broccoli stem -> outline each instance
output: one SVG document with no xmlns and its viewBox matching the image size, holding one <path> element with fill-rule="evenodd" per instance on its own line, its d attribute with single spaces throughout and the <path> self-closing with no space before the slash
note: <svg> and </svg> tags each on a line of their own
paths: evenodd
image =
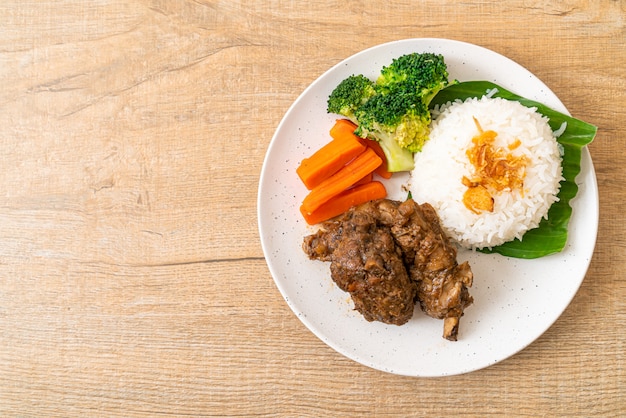
<svg viewBox="0 0 626 418">
<path fill-rule="evenodd" d="M 414 167 L 414 157 L 412 152 L 406 149 L 400 147 L 397 141 L 389 135 L 379 132 L 374 139 L 378 141 L 385 154 L 387 161 L 388 171 L 393 172 L 411 171 Z"/>
</svg>

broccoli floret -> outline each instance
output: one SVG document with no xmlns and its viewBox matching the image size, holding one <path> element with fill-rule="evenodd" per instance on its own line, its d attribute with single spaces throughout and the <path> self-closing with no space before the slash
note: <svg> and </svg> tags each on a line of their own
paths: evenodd
<svg viewBox="0 0 626 418">
<path fill-rule="evenodd" d="M 352 119 L 354 116 L 354 111 L 368 101 L 368 99 L 376 94 L 374 87 L 374 83 L 368 78 L 362 75 L 352 75 L 342 81 L 333 91 L 329 97 L 327 104 L 327 111 L 330 113 L 336 113 Z"/>
<path fill-rule="evenodd" d="M 378 94 L 372 97 L 362 106 L 356 110 L 355 114 L 358 126 L 355 132 L 359 136 L 377 140 L 385 152 L 389 171 L 407 171 L 412 169 L 414 165 L 413 153 L 419 151 L 429 134 L 429 125 L 431 120 L 430 113 L 418 96 L 405 92 L 398 92 L 394 94 Z"/>
<path fill-rule="evenodd" d="M 382 68 L 381 72 L 375 82 L 362 75 L 353 75 L 343 80 L 330 95 L 328 101 L 328 112 L 343 115 L 357 124 L 356 135 L 379 141 L 386 155 L 389 171 L 409 171 L 414 167 L 413 152 L 419 152 L 428 138 L 431 117 L 428 106 L 433 97 L 443 88 L 448 85 L 448 74 L 443 56 L 429 53 L 413 53 L 394 59 L 390 65 Z"/>
<path fill-rule="evenodd" d="M 378 91 L 384 93 L 392 93 L 398 89 L 404 91 L 412 91 L 419 95 L 427 106 L 435 95 L 443 88 L 449 84 L 448 79 L 449 74 L 443 56 L 431 53 L 412 53 L 394 59 L 390 65 L 382 68 L 381 73 L 376 81 Z"/>
</svg>

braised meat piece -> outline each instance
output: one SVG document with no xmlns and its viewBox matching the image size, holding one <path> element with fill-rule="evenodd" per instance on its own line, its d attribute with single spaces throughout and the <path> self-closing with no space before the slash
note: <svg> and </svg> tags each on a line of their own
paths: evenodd
<svg viewBox="0 0 626 418">
<path fill-rule="evenodd" d="M 330 262 L 331 277 L 342 290 L 350 293 L 356 308 L 369 322 L 374 320 L 401 325 L 412 317 L 414 304 L 418 303 L 423 311 L 432 317 L 444 320 L 444 338 L 455 341 L 458 333 L 459 320 L 465 308 L 474 302 L 467 289 L 472 285 L 473 276 L 468 262 L 458 265 L 456 248 L 451 245 L 441 227 L 435 210 L 428 204 L 419 205 L 411 199 L 404 202 L 382 199 L 357 206 L 333 220 L 325 222 L 316 234 L 305 237 L 303 248 L 310 258 Z"/>
<path fill-rule="evenodd" d="M 386 200 L 371 203 L 379 207 L 386 225 L 390 226 L 393 235 L 404 255 L 404 260 L 411 278 L 417 285 L 417 298 L 421 308 L 428 316 L 444 320 L 444 339 L 457 340 L 459 321 L 466 307 L 472 304 L 473 300 L 467 289 L 472 286 L 473 274 L 468 263 L 457 264 L 457 249 L 452 245 L 440 226 L 439 219 L 433 207 L 427 203 L 419 205 L 411 199 L 401 203 Z"/>
<path fill-rule="evenodd" d="M 377 220 L 370 212 L 363 210 L 354 210 L 348 212 L 338 220 L 325 223 L 324 228 L 317 233 L 305 238 L 303 248 L 310 258 L 331 262 L 330 269 L 332 278 L 341 290 L 349 292 L 357 310 L 369 321 L 378 321 L 390 324 L 401 325 L 405 323 L 412 317 L 415 305 L 416 285 L 410 280 L 403 261 L 403 256 L 388 228 L 380 226 Z"/>
<path fill-rule="evenodd" d="M 341 241 L 343 229 L 342 224 L 339 220 L 335 221 L 330 220 L 324 223 L 321 229 L 317 233 L 304 237 L 303 249 L 310 259 L 325 261 L 332 261 L 332 255 L 335 249 Z"/>
</svg>

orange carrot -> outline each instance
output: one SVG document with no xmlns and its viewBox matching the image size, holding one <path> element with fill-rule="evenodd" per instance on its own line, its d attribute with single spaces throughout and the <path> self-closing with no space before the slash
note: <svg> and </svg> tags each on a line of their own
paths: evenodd
<svg viewBox="0 0 626 418">
<path fill-rule="evenodd" d="M 352 207 L 369 201 L 386 197 L 387 193 L 383 184 L 378 181 L 372 181 L 349 189 L 332 198 L 312 212 L 309 213 L 301 207 L 301 212 L 308 224 L 313 225 L 328 220 L 345 212 Z"/>
<path fill-rule="evenodd" d="M 382 148 L 379 143 L 373 140 L 368 140 L 366 145 L 374 151 L 375 151 L 378 156 L 384 161 L 374 172 L 382 177 L 382 178 L 387 179 L 391 178 L 393 173 L 388 171 L 386 157 L 384 152 Z"/>
<path fill-rule="evenodd" d="M 373 173 L 370 173 L 366 175 L 366 176 L 354 183 L 352 187 L 357 186 L 368 183 L 372 181 L 373 181 Z"/>
<path fill-rule="evenodd" d="M 315 152 L 311 157 L 303 159 L 296 171 L 298 175 L 308 189 L 310 190 L 332 175 L 365 150 L 366 146 L 356 139 L 348 137 L 344 137 L 339 139 L 334 139 Z"/>
<path fill-rule="evenodd" d="M 333 138 L 337 139 L 349 137 L 352 137 L 358 140 L 363 144 L 375 151 L 378 156 L 383 160 L 383 164 L 374 171 L 383 178 L 388 179 L 392 177 L 392 173 L 388 171 L 387 166 L 386 157 L 383 150 L 378 142 L 368 139 L 359 137 L 354 132 L 358 126 L 351 121 L 346 119 L 338 119 L 335 124 L 331 129 L 330 133 Z"/>
<path fill-rule="evenodd" d="M 302 205 L 306 212 L 311 213 L 333 197 L 342 192 L 373 171 L 382 164 L 382 159 L 376 155 L 374 151 L 367 147 L 366 150 L 359 155 L 330 177 L 323 181 L 310 192 L 304 199 Z"/>
<path fill-rule="evenodd" d="M 331 137 L 337 139 L 345 137 L 354 137 L 362 142 L 362 138 L 361 138 L 353 132 L 357 129 L 357 125 L 351 121 L 347 119 L 337 119 L 330 131 Z"/>
</svg>

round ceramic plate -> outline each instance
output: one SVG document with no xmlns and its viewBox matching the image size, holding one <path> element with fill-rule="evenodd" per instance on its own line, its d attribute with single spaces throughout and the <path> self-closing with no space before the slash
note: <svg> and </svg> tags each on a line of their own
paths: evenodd
<svg viewBox="0 0 626 418">
<path fill-rule="evenodd" d="M 268 149 L 261 173 L 258 195 L 258 220 L 262 246 L 269 268 L 277 286 L 294 313 L 320 339 L 338 352 L 364 365 L 395 374 L 426 377 L 461 374 L 490 366 L 522 350 L 545 332 L 565 310 L 583 281 L 594 250 L 598 224 L 598 192 L 595 174 L 588 150 L 583 148 L 582 170 L 577 179 L 579 193 L 572 201 L 573 213 L 570 221 L 568 243 L 561 253 L 534 260 L 513 259 L 494 254 L 489 255 L 459 250 L 458 262 L 469 260 L 474 274 L 474 283 L 470 291 L 475 300 L 461 320 L 458 341 L 452 342 L 442 338 L 443 322 L 426 316 L 417 307 L 413 317 L 406 325 L 399 326 L 367 321 L 354 309 L 349 295 L 338 289 L 330 277 L 329 263 L 309 260 L 301 248 L 303 238 L 317 229 L 306 224 L 299 211 L 299 206 L 307 192 L 295 172 L 300 161 L 330 140 L 329 131 L 337 116 L 326 113 L 326 99 L 337 84 L 351 74 L 363 74 L 373 79 L 383 65 L 388 65 L 393 58 L 412 52 L 431 52 L 444 54 L 451 78 L 461 81 L 480 80 L 491 81 L 517 94 L 543 103 L 563 113 L 568 112 L 555 94 L 533 74 L 509 59 L 485 48 L 457 41 L 438 39 L 409 39 L 381 45 L 362 51 L 331 68 L 307 88 L 292 105 L 278 127 Z M 391 199 L 406 199 L 406 193 L 401 186 L 409 181 L 408 174 L 393 177 L 386 185 Z"/>
</svg>

